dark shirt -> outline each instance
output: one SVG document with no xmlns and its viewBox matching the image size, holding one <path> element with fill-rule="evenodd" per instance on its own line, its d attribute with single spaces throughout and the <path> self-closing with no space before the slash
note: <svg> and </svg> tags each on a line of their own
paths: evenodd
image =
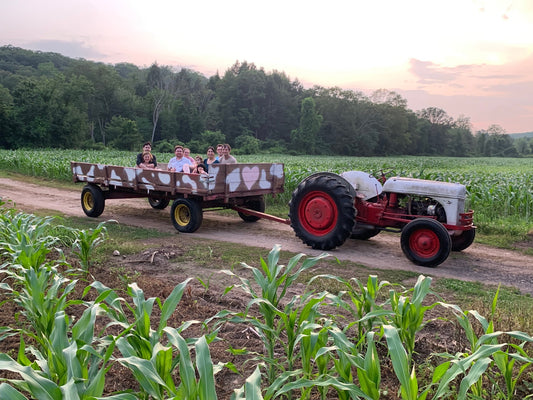
<svg viewBox="0 0 533 400">
<path fill-rule="evenodd" d="M 143 163 L 143 153 L 140 153 L 137 155 L 136 166 L 139 166 L 139 164 Z M 157 163 L 155 155 L 152 154 L 152 159 L 151 163 L 153 163 L 155 168 L 157 165 Z"/>
<path fill-rule="evenodd" d="M 205 172 L 208 172 L 209 166 L 210 164 L 207 163 L 208 159 L 206 159 L 208 158 L 204 159 L 203 163 L 205 166 Z M 218 159 L 214 159 L 216 160 L 211 164 L 215 164 L 220 162 L 219 161 Z"/>
</svg>

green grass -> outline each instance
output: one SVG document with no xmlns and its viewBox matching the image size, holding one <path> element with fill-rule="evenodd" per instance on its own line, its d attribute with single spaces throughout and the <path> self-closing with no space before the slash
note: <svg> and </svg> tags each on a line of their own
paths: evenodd
<svg viewBox="0 0 533 400">
<path fill-rule="evenodd" d="M 471 282 L 445 278 L 435 279 L 434 290 L 439 293 L 444 293 L 448 299 L 453 298 L 453 302 L 460 305 L 464 309 L 473 309 L 479 311 L 481 315 L 489 315 L 491 311 L 491 304 L 498 288 L 492 285 L 486 285 L 479 282 Z M 533 319 L 530 312 L 533 308 L 533 298 L 529 295 L 523 295 L 514 288 L 500 287 L 497 311 L 495 316 L 496 330 L 517 330 L 527 332 L 533 332 Z"/>
</svg>

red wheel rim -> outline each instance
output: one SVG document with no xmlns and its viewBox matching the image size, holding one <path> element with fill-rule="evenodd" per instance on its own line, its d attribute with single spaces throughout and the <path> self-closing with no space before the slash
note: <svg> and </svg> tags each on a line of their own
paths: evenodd
<svg viewBox="0 0 533 400">
<path fill-rule="evenodd" d="M 313 191 L 304 196 L 299 206 L 298 213 L 299 220 L 306 231 L 316 236 L 323 236 L 333 230 L 336 225 L 338 218 L 338 208 L 333 198 L 326 193 L 319 191 Z"/>
<path fill-rule="evenodd" d="M 412 233 L 409 239 L 409 243 L 410 249 L 414 252 L 419 256 L 423 258 L 430 258 L 436 256 L 440 248 L 440 242 L 438 237 L 435 232 L 429 229 L 419 229 Z"/>
</svg>

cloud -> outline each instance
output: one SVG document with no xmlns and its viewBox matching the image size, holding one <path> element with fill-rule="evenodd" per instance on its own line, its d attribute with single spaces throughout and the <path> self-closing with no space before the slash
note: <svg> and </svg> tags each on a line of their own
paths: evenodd
<svg viewBox="0 0 533 400">
<path fill-rule="evenodd" d="M 39 41 L 34 41 L 26 43 L 23 47 L 33 50 L 37 50 L 47 52 L 55 52 L 73 58 L 95 59 L 97 60 L 106 58 L 106 55 L 98 51 L 93 47 L 87 45 L 81 41 L 72 41 L 50 40 L 41 40 Z"/>
</svg>

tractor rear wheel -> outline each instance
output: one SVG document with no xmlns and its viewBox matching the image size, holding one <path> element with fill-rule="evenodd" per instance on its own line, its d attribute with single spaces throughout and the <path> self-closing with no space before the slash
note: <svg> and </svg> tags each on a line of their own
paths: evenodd
<svg viewBox="0 0 533 400">
<path fill-rule="evenodd" d="M 84 212 L 87 216 L 95 218 L 101 215 L 105 207 L 105 198 L 104 194 L 99 186 L 92 184 L 88 184 L 82 189 L 81 200 L 81 205 Z"/>
<path fill-rule="evenodd" d="M 325 173 L 323 174 L 315 174 L 301 182 L 294 191 L 289 206 L 289 216 L 294 233 L 306 244 L 315 249 L 328 250 L 332 249 L 343 244 L 350 235 L 354 226 L 356 211 L 354 205 L 355 190 L 345 179 L 335 174 Z"/>
<path fill-rule="evenodd" d="M 201 207 L 197 201 L 190 199 L 180 198 L 175 200 L 172 205 L 170 214 L 173 225 L 179 232 L 188 233 L 193 233 L 200 227 L 203 219 L 203 212 Z"/>
<path fill-rule="evenodd" d="M 471 229 L 469 230 L 463 231 L 462 234 L 461 234 L 457 236 L 455 235 L 451 237 L 452 243 L 452 251 L 460 251 L 464 250 L 470 246 L 473 242 L 475 237 L 475 229 Z"/>
<path fill-rule="evenodd" d="M 265 201 L 263 197 L 259 197 L 261 198 L 247 200 L 242 207 L 246 208 L 263 213 L 265 212 Z M 242 212 L 238 212 L 238 214 L 243 221 L 248 222 L 254 222 L 259 221 L 260 217 L 254 215 L 250 215 Z"/>
<path fill-rule="evenodd" d="M 447 259 L 451 251 L 452 243 L 450 236 L 446 228 L 439 222 L 433 219 L 425 218 L 419 218 L 408 223 L 403 229 L 401 233 L 401 248 L 407 258 L 417 265 L 429 267 L 436 267 Z"/>
<path fill-rule="evenodd" d="M 152 197 L 148 197 L 148 201 L 150 205 L 152 208 L 161 210 L 166 208 L 167 207 L 169 203 L 169 199 L 156 198 Z"/>
<path fill-rule="evenodd" d="M 380 233 L 380 229 L 374 228 L 375 229 L 369 228 L 357 228 L 357 225 L 352 232 L 350 238 L 352 239 L 363 240 L 367 240 L 375 236 Z"/>
</svg>

